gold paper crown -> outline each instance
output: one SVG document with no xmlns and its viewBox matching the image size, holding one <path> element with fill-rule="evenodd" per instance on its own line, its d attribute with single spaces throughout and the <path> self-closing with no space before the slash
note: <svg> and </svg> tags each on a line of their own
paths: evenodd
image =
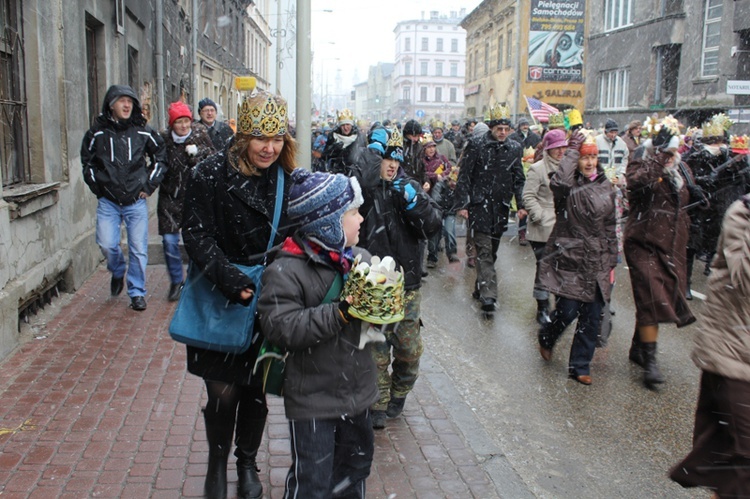
<svg viewBox="0 0 750 499">
<path fill-rule="evenodd" d="M 452 166 L 450 170 L 450 172 L 448 176 L 449 179 L 455 182 L 457 182 L 459 173 L 459 167 L 457 166 Z"/>
<path fill-rule="evenodd" d="M 434 130 L 438 128 L 442 130 L 444 130 L 445 126 L 443 122 L 439 120 L 435 120 L 431 125 L 431 129 Z"/>
<path fill-rule="evenodd" d="M 337 113 L 337 119 L 338 125 L 347 124 L 354 125 L 355 118 L 351 110 L 347 109 L 344 109 Z"/>
<path fill-rule="evenodd" d="M 548 123 L 548 129 L 563 128 L 565 127 L 564 119 L 564 115 L 561 113 L 555 113 L 550 115 L 549 114 Z"/>
<path fill-rule="evenodd" d="M 568 127 L 578 126 L 579 125 L 583 125 L 583 121 L 582 116 L 579 110 L 575 109 L 564 110 L 564 118 L 567 118 Z"/>
<path fill-rule="evenodd" d="M 404 317 L 405 291 L 404 286 L 403 269 L 396 270 L 394 260 L 387 256 L 382 259 L 374 255 L 369 264 L 361 262 L 361 254 L 355 258 L 341 296 L 352 296 L 352 302 L 348 312 L 353 316 L 374 324 L 387 324 L 401 321 Z"/>
<path fill-rule="evenodd" d="M 485 121 L 510 120 L 511 115 L 510 108 L 506 106 L 496 103 L 485 112 Z"/>
<path fill-rule="evenodd" d="M 401 134 L 398 129 L 394 128 L 386 144 L 386 147 L 403 147 L 403 139 Z"/>
<path fill-rule="evenodd" d="M 724 135 L 724 132 L 729 130 L 729 129 L 734 123 L 728 116 L 723 113 L 720 113 L 713 116 L 710 121 L 706 122 L 702 125 L 703 137 L 719 137 Z"/>
<path fill-rule="evenodd" d="M 533 147 L 528 147 L 523 150 L 523 154 L 522 161 L 525 162 L 532 162 L 535 154 L 535 148 Z"/>
<path fill-rule="evenodd" d="M 280 96 L 263 91 L 254 91 L 250 96 L 245 98 L 238 107 L 237 133 L 243 135 L 272 137 L 286 134 L 288 127 L 287 102 Z"/>
<path fill-rule="evenodd" d="M 669 115 L 660 120 L 656 115 L 648 117 L 643 121 L 642 134 L 644 130 L 648 137 L 655 137 L 663 128 L 667 128 L 670 135 L 675 136 L 680 135 L 680 129 L 683 125 L 679 123 L 679 121 L 671 115 Z"/>
<path fill-rule="evenodd" d="M 431 133 L 426 133 L 421 136 L 419 141 L 423 146 L 429 142 L 434 141 L 433 137 Z"/>
<path fill-rule="evenodd" d="M 748 147 L 750 143 L 750 137 L 747 135 L 732 135 L 730 138 L 730 148 L 735 152 L 741 151 L 746 152 L 748 151 Z"/>
</svg>

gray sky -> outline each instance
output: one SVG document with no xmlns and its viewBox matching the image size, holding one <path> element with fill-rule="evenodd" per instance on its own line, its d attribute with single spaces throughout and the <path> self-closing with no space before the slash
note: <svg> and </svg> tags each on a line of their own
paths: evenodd
<svg viewBox="0 0 750 499">
<path fill-rule="evenodd" d="M 311 42 L 314 53 L 313 58 L 313 79 L 317 80 L 323 68 L 331 80 L 340 69 L 342 86 L 349 90 L 354 82 L 360 82 L 366 80 L 368 67 L 379 62 L 393 62 L 395 54 L 393 29 L 398 22 L 406 20 L 421 19 L 424 11 L 425 18 L 429 18 L 429 11 L 437 11 L 446 15 L 463 7 L 468 15 L 482 0 L 429 0 L 386 0 L 372 1 L 350 0 L 315 0 L 312 4 L 311 26 L 312 30 Z"/>
</svg>

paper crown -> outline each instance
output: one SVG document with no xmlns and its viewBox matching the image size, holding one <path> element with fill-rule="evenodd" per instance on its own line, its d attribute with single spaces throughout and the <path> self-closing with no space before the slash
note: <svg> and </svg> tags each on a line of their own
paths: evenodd
<svg viewBox="0 0 750 499">
<path fill-rule="evenodd" d="M 533 147 L 528 147 L 523 150 L 523 154 L 522 161 L 525 162 L 532 162 L 535 155 L 535 148 Z"/>
<path fill-rule="evenodd" d="M 670 135 L 675 136 L 680 135 L 680 129 L 682 126 L 677 119 L 670 115 L 669 115 L 660 120 L 657 116 L 648 117 L 643 121 L 642 134 L 644 130 L 647 136 L 651 137 L 655 137 L 663 128 L 667 128 Z"/>
<path fill-rule="evenodd" d="M 270 137 L 287 134 L 288 128 L 287 102 L 280 96 L 271 94 L 267 92 L 255 90 L 238 105 L 237 134 L 261 137 L 261 136 Z"/>
<path fill-rule="evenodd" d="M 458 181 L 459 167 L 457 166 L 452 166 L 448 175 L 448 177 L 451 181 L 456 182 Z"/>
<path fill-rule="evenodd" d="M 555 113 L 550 115 L 549 114 L 548 123 L 548 129 L 565 128 L 565 119 L 563 113 Z"/>
<path fill-rule="evenodd" d="M 748 147 L 750 143 L 750 137 L 747 135 L 732 135 L 730 138 L 730 148 L 733 152 L 741 154 L 746 154 L 750 151 Z"/>
<path fill-rule="evenodd" d="M 575 126 L 579 126 L 583 125 L 583 121 L 582 116 L 579 110 L 575 109 L 564 110 L 564 118 L 565 128 L 568 129 Z"/>
<path fill-rule="evenodd" d="M 720 113 L 713 116 L 709 121 L 705 122 L 702 126 L 703 137 L 720 137 L 724 135 L 724 132 L 729 130 L 729 129 L 734 123 L 725 113 Z"/>
<path fill-rule="evenodd" d="M 595 132 L 591 130 L 582 129 L 578 131 L 583 134 L 585 138 L 583 142 L 580 147 L 579 151 L 581 155 L 598 154 L 598 147 L 596 144 L 595 136 Z"/>
<path fill-rule="evenodd" d="M 496 103 L 487 110 L 484 117 L 486 122 L 490 122 L 500 120 L 510 120 L 511 116 L 510 108 L 506 106 Z"/>
<path fill-rule="evenodd" d="M 700 128 L 696 127 L 690 127 L 686 130 L 685 135 L 686 137 L 695 138 L 696 136 L 702 134 L 702 132 Z"/>
<path fill-rule="evenodd" d="M 392 257 L 386 256 L 382 260 L 376 256 L 372 256 L 370 264 L 361 261 L 361 255 L 357 255 L 354 261 L 343 291 L 342 296 L 351 296 L 352 300 L 349 310 L 350 315 L 373 324 L 387 324 L 401 321 L 404 317 L 405 291 L 404 286 L 403 269 L 397 271 L 395 262 Z"/>
<path fill-rule="evenodd" d="M 422 146 L 423 144 L 423 146 L 429 142 L 430 142 L 434 141 L 433 137 L 431 133 L 426 133 L 421 136 L 419 141 Z"/>
<path fill-rule="evenodd" d="M 337 122 L 339 125 L 348 124 L 353 125 L 355 120 L 354 116 L 351 110 L 347 109 L 344 109 L 337 113 Z"/>
<path fill-rule="evenodd" d="M 386 143 L 386 147 L 403 147 L 403 138 L 401 134 L 398 129 L 394 129 L 391 133 Z"/>
<path fill-rule="evenodd" d="M 444 130 L 445 126 L 443 122 L 439 120 L 437 120 L 433 122 L 432 121 L 431 128 L 433 130 L 440 128 L 438 129 Z"/>
</svg>

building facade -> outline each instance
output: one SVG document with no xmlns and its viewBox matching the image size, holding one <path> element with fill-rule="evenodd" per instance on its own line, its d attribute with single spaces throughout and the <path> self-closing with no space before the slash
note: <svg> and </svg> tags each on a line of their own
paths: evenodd
<svg viewBox="0 0 750 499">
<path fill-rule="evenodd" d="M 393 92 L 390 104 L 394 118 L 403 121 L 413 118 L 426 122 L 437 119 L 445 121 L 462 118 L 464 114 L 464 86 L 466 59 L 466 33 L 459 23 L 465 14 L 465 8 L 459 12 L 452 12 L 446 16 L 434 10 L 422 19 L 399 22 L 394 29 L 396 46 L 395 63 L 392 78 Z"/>
<path fill-rule="evenodd" d="M 602 2 L 590 2 L 589 15 L 591 27 L 588 45 L 588 67 L 585 118 L 595 124 L 611 118 L 624 124 L 633 119 L 643 120 L 646 116 L 672 114 L 687 126 L 697 126 L 717 112 L 726 112 L 739 123 L 731 131 L 747 131 L 750 118 L 750 0 L 663 0 L 646 4 L 632 0 L 606 0 Z"/>
<path fill-rule="evenodd" d="M 586 26 L 585 0 L 574 2 L 550 0 L 532 0 L 521 2 L 514 0 L 485 0 L 460 23 L 467 33 L 466 56 L 465 111 L 467 116 L 481 118 L 493 101 L 509 106 L 515 118 L 528 115 L 526 97 L 532 97 L 563 110 L 570 107 L 582 108 L 584 103 L 584 73 L 583 54 Z"/>
<path fill-rule="evenodd" d="M 19 322 L 50 301 L 59 291 L 75 291 L 93 273 L 103 259 L 95 240 L 96 200 L 83 181 L 80 158 L 81 140 L 102 107 L 102 100 L 110 84 L 129 84 L 136 90 L 151 126 L 158 129 L 165 127 L 167 104 L 181 98 L 194 103 L 202 92 L 193 91 L 199 81 L 198 60 L 215 61 L 215 75 L 242 66 L 238 61 L 245 61 L 244 44 L 234 45 L 245 36 L 225 33 L 217 41 L 205 17 L 210 11 L 216 22 L 242 28 L 250 1 L 199 2 L 195 0 L 0 0 L 0 231 L 0 358 L 6 356 L 19 342 Z M 228 73 L 220 80 L 224 86 L 226 107 L 230 106 L 231 85 Z M 199 12 L 193 8 L 211 3 L 230 9 Z M 204 59 L 194 50 L 199 41 Z M 150 204 L 153 213 L 157 196 L 152 196 Z M 208 88 L 215 89 L 212 78 Z"/>
</svg>

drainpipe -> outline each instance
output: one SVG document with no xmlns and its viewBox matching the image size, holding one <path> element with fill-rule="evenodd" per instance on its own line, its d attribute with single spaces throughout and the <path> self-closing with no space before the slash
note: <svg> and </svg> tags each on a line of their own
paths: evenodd
<svg viewBox="0 0 750 499">
<path fill-rule="evenodd" d="M 515 24 L 515 35 L 516 55 L 514 63 L 514 85 L 513 98 L 514 102 L 513 111 L 513 124 L 517 123 L 520 94 L 521 77 L 520 72 L 520 59 L 522 52 L 528 56 L 528 47 L 524 48 L 525 52 L 524 52 L 520 46 L 520 42 L 521 38 L 520 33 L 520 10 L 522 7 L 523 2 L 516 2 L 514 26 Z"/>
<path fill-rule="evenodd" d="M 311 70 L 311 2 L 297 2 L 297 28 L 296 32 L 297 54 L 296 69 L 297 77 L 296 88 L 296 139 L 298 143 L 298 165 L 307 168 L 311 168 L 311 103 L 312 99 Z"/>
<path fill-rule="evenodd" d="M 156 47 L 155 52 L 156 68 L 157 103 L 155 116 L 157 129 L 163 128 L 164 124 L 165 97 L 164 94 L 164 71 L 163 26 L 163 0 L 156 0 Z"/>
<path fill-rule="evenodd" d="M 199 11 L 198 0 L 192 0 L 192 42 L 192 64 L 193 70 L 192 93 L 193 109 L 195 113 L 198 109 L 199 95 L 199 76 L 198 53 L 198 27 Z"/>
</svg>

